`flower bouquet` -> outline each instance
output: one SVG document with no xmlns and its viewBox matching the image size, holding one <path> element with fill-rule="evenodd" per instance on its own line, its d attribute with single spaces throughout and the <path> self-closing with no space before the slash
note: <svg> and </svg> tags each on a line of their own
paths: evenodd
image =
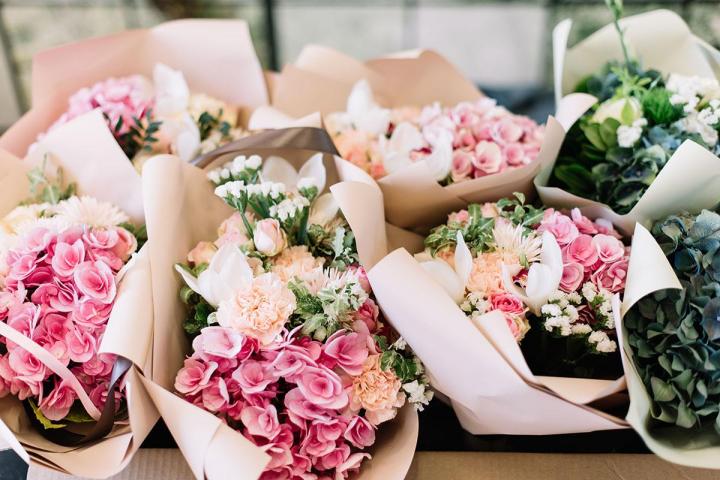
<svg viewBox="0 0 720 480">
<path fill-rule="evenodd" d="M 22 157 L 39 136 L 70 119 L 93 109 L 99 109 L 105 117 L 109 128 L 128 157 L 139 163 L 153 153 L 173 152 L 188 160 L 240 135 L 246 119 L 244 108 L 254 108 L 267 102 L 267 93 L 263 73 L 252 44 L 246 22 L 232 20 L 184 20 L 165 23 L 150 29 L 129 31 L 101 38 L 87 40 L 41 52 L 33 58 L 32 109 L 0 138 L 0 146 Z M 218 70 L 223 72 L 222 78 L 215 75 Z M 202 44 L 192 40 L 202 37 Z"/>
<path fill-rule="evenodd" d="M 549 155 L 544 170 L 536 181 L 542 200 L 549 205 L 591 207 L 611 219 L 626 233 L 630 233 L 636 221 L 649 220 L 642 214 L 667 191 L 680 188 L 689 194 L 700 195 L 714 190 L 712 175 L 703 169 L 688 169 L 687 165 L 696 162 L 701 150 L 706 149 L 715 156 L 720 152 L 718 144 L 720 85 L 713 71 L 713 54 L 704 55 L 704 51 L 718 53 L 692 35 L 681 19 L 671 12 L 657 11 L 623 19 L 621 2 L 607 1 L 615 17 L 614 22 L 571 49 L 565 57 L 563 51 L 570 23 L 560 23 L 555 32 L 556 91 L 558 96 L 567 92 L 568 85 L 575 91 L 558 102 L 558 115 L 562 128 L 556 123 L 548 127 L 548 141 L 556 155 Z M 683 170 L 683 181 L 678 185 L 676 176 L 666 174 L 664 170 L 679 171 Z M 669 205 L 662 216 L 671 214 L 676 207 Z M 717 173 L 720 163 L 716 160 L 712 171 Z"/>
<path fill-rule="evenodd" d="M 156 361 L 177 366 L 165 385 L 150 385 L 149 390 L 196 476 L 221 478 L 228 472 L 243 471 L 247 478 L 289 476 L 330 476 L 341 478 L 360 470 L 387 477 L 400 477 L 408 470 L 414 449 L 417 426 L 413 406 L 420 410 L 431 398 L 421 364 L 404 343 L 382 319 L 359 260 L 358 248 L 372 241 L 372 232 L 359 232 L 357 240 L 330 192 L 322 194 L 329 179 L 338 177 L 335 164 L 347 169 L 347 163 L 320 152 L 307 159 L 307 152 L 319 148 L 312 145 L 289 147 L 293 141 L 273 142 L 283 131 L 263 134 L 267 142 L 258 149 L 282 152 L 286 157 L 253 155 L 253 136 L 234 143 L 215 161 L 226 162 L 206 173 L 167 155 L 148 160 L 144 173 L 148 205 L 148 230 L 168 237 L 168 247 L 153 238 L 153 273 L 160 264 L 169 268 L 154 280 L 156 307 L 164 311 L 164 324 L 156 325 L 156 331 L 167 331 L 173 345 L 162 347 Z M 166 198 L 175 198 L 181 211 L 168 216 Z M 231 449 L 235 455 L 221 459 L 210 452 Z"/>
<path fill-rule="evenodd" d="M 531 181 L 540 168 L 538 158 L 544 130 L 529 118 L 513 114 L 483 95 L 450 64 L 434 52 L 422 51 L 376 59 L 363 63 L 324 47 L 306 47 L 294 64 L 288 65 L 274 82 L 273 107 L 291 116 L 299 117 L 318 111 L 324 115 L 325 125 L 342 157 L 367 172 L 379 182 L 385 199 L 387 220 L 394 226 L 425 232 L 455 210 L 470 202 L 482 202 L 521 191 L 529 195 L 532 191 Z M 254 116 L 266 111 L 262 108 Z"/>
<path fill-rule="evenodd" d="M 40 141 L 33 155 L 23 161 L 2 152 L 2 205 L 0 225 L 0 404 L 1 436 L 24 460 L 81 476 L 104 477 L 117 473 L 126 465 L 159 416 L 144 392 L 135 366 L 146 368 L 151 331 L 149 287 L 149 267 L 145 253 L 136 253 L 146 239 L 135 199 L 128 198 L 140 180 L 106 128 L 93 115 L 72 120 Z M 119 178 L 136 185 L 109 185 Z M 71 176 L 79 168 L 84 169 L 85 176 Z M 93 138 L 84 142 L 78 131 Z M 86 162 L 95 160 L 89 169 Z M 91 177 L 98 183 L 87 183 Z"/>
<path fill-rule="evenodd" d="M 715 211 L 703 210 L 698 214 L 684 212 L 659 220 L 652 228 L 651 233 L 639 227 L 635 237 L 643 236 L 658 242 L 644 252 L 644 258 L 631 261 L 629 273 L 637 284 L 644 286 L 627 298 L 624 305 L 623 332 L 625 339 L 625 358 L 631 402 L 628 420 L 654 452 L 668 461 L 696 467 L 719 468 L 720 434 L 718 403 L 720 388 L 718 381 L 718 307 L 716 262 L 720 227 L 720 215 Z"/>
</svg>

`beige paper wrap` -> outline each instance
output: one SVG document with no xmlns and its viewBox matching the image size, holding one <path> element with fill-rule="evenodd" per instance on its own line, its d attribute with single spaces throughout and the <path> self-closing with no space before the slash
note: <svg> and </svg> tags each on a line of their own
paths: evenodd
<svg viewBox="0 0 720 480">
<path fill-rule="evenodd" d="M 223 201 L 214 195 L 214 188 L 202 169 L 184 163 L 172 155 L 161 155 L 148 160 L 143 171 L 143 186 L 152 270 L 152 280 L 155 314 L 155 332 L 153 373 L 156 382 L 146 381 L 148 390 L 196 477 L 212 479 L 257 479 L 270 457 L 238 432 L 233 431 L 215 416 L 189 403 L 173 392 L 174 379 L 191 349 L 182 327 L 186 311 L 179 297 L 182 280 L 173 268 L 176 263 L 184 261 L 188 252 L 200 241 L 216 239 L 218 225 L 233 212 Z M 394 421 L 382 425 L 378 432 L 377 442 L 372 449 L 373 458 L 365 463 L 358 479 L 403 479 L 412 461 L 418 433 L 417 415 L 411 407 L 404 407 Z M 315 152 L 300 148 L 290 149 L 257 145 L 253 148 L 243 150 L 243 154 L 280 155 L 298 168 Z M 369 178 L 364 172 L 343 161 L 326 154 L 324 158 L 329 185 L 335 183 L 340 175 L 356 178 Z M 385 252 L 384 228 L 376 231 L 356 231 L 357 241 L 367 251 Z M 221 163 L 232 159 L 233 153 L 214 160 Z M 375 198 L 373 206 L 382 212 L 382 202 Z M 250 136 L 242 142 L 257 143 Z"/>
<path fill-rule="evenodd" d="M 86 40 L 50 49 L 39 53 L 33 59 L 32 86 L 32 108 L 0 138 L 0 147 L 20 156 L 24 156 L 29 146 L 58 119 L 67 108 L 68 98 L 78 90 L 108 78 L 138 74 L 151 78 L 155 64 L 163 63 L 183 73 L 192 92 L 206 94 L 241 108 L 245 120 L 252 109 L 268 103 L 268 96 L 263 72 L 253 46 L 247 23 L 240 20 L 203 20 L 195 19 L 166 22 L 150 29 L 126 31 L 118 34 Z"/>
<path fill-rule="evenodd" d="M 699 205 L 706 205 L 720 188 L 720 159 L 694 142 L 686 141 L 672 156 L 652 184 L 628 214 L 620 215 L 602 203 L 579 197 L 556 187 L 547 186 L 556 160 L 567 131 L 583 114 L 597 102 L 596 98 L 588 94 L 570 93 L 581 79 L 598 71 L 610 60 L 622 60 L 622 52 L 618 36 L 613 25 L 607 25 L 572 48 L 567 50 L 567 42 L 572 24 L 568 19 L 557 25 L 553 32 L 554 78 L 556 102 L 556 118 L 549 119 L 546 130 L 546 136 L 540 156 L 541 170 L 534 183 L 544 204 L 561 208 L 577 206 L 589 217 L 601 217 L 611 220 L 624 234 L 631 234 L 636 222 L 647 226 L 653 221 L 677 211 L 677 205 L 684 205 L 692 211 Z M 657 69 L 665 74 L 674 73 L 716 78 L 720 73 L 720 52 L 694 35 L 678 15 L 668 10 L 657 10 L 625 18 L 621 22 L 631 54 L 640 60 L 645 68 Z"/>
<path fill-rule="evenodd" d="M 424 106 L 438 102 L 445 106 L 453 106 L 460 102 L 478 100 L 484 95 L 448 61 L 434 51 L 418 50 L 402 52 L 363 62 L 326 47 L 312 45 L 304 48 L 294 63 L 286 66 L 274 80 L 271 94 L 275 123 L 265 121 L 261 124 L 268 128 L 288 127 L 288 118 L 304 117 L 317 111 L 324 115 L 345 110 L 348 96 L 357 80 L 365 79 L 369 82 L 377 102 L 384 107 Z M 539 170 L 540 162 L 536 161 L 531 165 L 485 177 L 442 186 L 435 179 L 429 168 L 423 161 L 377 180 L 385 198 L 385 214 L 388 222 L 397 227 L 417 231 L 423 231 L 443 220 L 447 214 L 470 202 L 483 202 L 520 192 L 530 197 L 534 194 L 532 181 Z M 266 121 L 270 116 L 267 108 L 258 113 Z"/>
<path fill-rule="evenodd" d="M 119 472 L 128 464 L 158 418 L 158 413 L 141 382 L 141 371 L 148 372 L 151 355 L 152 323 L 152 302 L 150 284 L 150 268 L 148 251 L 146 247 L 131 259 L 127 272 L 120 282 L 116 301 L 99 351 L 119 355 L 129 359 L 134 363 L 125 377 L 125 391 L 127 399 L 128 420 L 118 423 L 106 438 L 83 446 L 75 447 L 60 446 L 42 437 L 30 422 L 19 400 L 11 396 L 0 399 L 0 437 L 26 461 L 61 472 L 92 478 L 105 478 Z M 139 177 L 107 128 L 100 112 L 91 112 L 73 120 L 49 134 L 40 142 L 30 158 L 22 161 L 8 152 L 0 151 L 0 217 L 6 214 L 29 196 L 29 184 L 26 175 L 30 166 L 41 161 L 45 153 L 57 165 L 62 167 L 67 179 L 75 183 L 79 194 L 92 196 L 102 201 L 111 202 L 129 214 L 133 222 L 143 224 L 144 218 L 141 197 L 141 185 Z"/>
</svg>

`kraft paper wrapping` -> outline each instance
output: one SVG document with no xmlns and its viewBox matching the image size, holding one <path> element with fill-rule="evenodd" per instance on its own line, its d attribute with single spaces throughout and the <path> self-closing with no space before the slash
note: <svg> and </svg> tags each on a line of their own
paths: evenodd
<svg viewBox="0 0 720 480">
<path fill-rule="evenodd" d="M 233 210 L 214 194 L 214 188 L 203 170 L 185 163 L 172 155 L 161 155 L 148 160 L 143 169 L 143 188 L 148 228 L 155 316 L 153 382 L 145 380 L 148 391 L 197 478 L 220 479 L 228 478 L 257 479 L 270 458 L 238 432 L 231 430 L 220 419 L 182 399 L 173 392 L 174 378 L 191 349 L 182 327 L 186 309 L 178 297 L 182 281 L 173 268 L 176 263 L 184 260 L 187 254 L 199 241 L 213 239 L 220 224 Z M 418 429 L 417 415 L 411 407 L 404 407 L 396 418 L 379 429 L 376 443 L 370 452 L 374 457 L 365 463 L 358 478 L 365 480 L 403 479 L 411 464 L 416 444 Z M 326 154 L 324 159 L 330 185 L 341 175 L 373 183 L 368 175 L 346 162 Z M 381 222 L 378 230 L 356 231 L 357 241 L 364 251 L 378 256 L 386 251 L 384 226 Z M 248 154 L 281 155 L 298 169 L 313 152 L 303 149 L 270 148 L 261 145 L 243 151 Z M 375 197 L 373 206 L 382 212 L 382 201 Z M 232 153 L 223 158 L 214 159 L 216 164 L 232 159 Z M 362 211 L 364 205 L 356 203 L 357 210 Z M 344 191 L 335 195 L 343 197 Z"/>
<path fill-rule="evenodd" d="M 269 117 L 267 110 L 283 112 L 287 118 L 275 113 L 278 123 L 266 122 L 264 127 L 275 128 L 287 126 L 288 118 L 296 118 L 319 112 L 324 115 L 345 110 L 348 96 L 357 80 L 365 79 L 370 83 L 376 101 L 384 107 L 423 106 L 438 102 L 446 106 L 453 106 L 460 102 L 477 100 L 484 95 L 444 58 L 433 51 L 417 50 L 402 52 L 363 62 L 326 47 L 312 45 L 304 48 L 295 62 L 286 66 L 274 80 L 272 94 L 272 107 L 261 112 L 264 119 Z M 438 183 L 425 163 L 420 162 L 378 180 L 385 199 L 385 214 L 388 222 L 397 227 L 422 232 L 443 220 L 447 214 L 471 202 L 483 202 L 520 192 L 529 197 L 534 196 L 533 179 L 540 169 L 540 162 L 536 161 L 527 166 L 498 174 L 462 182 L 443 187 Z"/>
<path fill-rule="evenodd" d="M 116 301 L 99 351 L 116 354 L 130 359 L 134 364 L 125 376 L 128 417 L 127 421 L 118 422 L 111 433 L 102 440 L 81 447 L 67 447 L 58 445 L 42 437 L 31 424 L 20 401 L 10 395 L 0 400 L 0 437 L 26 461 L 61 472 L 95 478 L 104 478 L 118 473 L 128 464 L 158 418 L 158 413 L 141 382 L 141 371 L 149 372 L 150 351 L 152 334 L 152 300 L 150 296 L 150 269 L 148 251 L 146 247 L 131 259 L 127 272 L 120 282 Z M 57 129 L 43 139 L 30 157 L 23 161 L 5 151 L 0 151 L 0 197 L 0 215 L 5 215 L 29 195 L 29 184 L 26 175 L 30 166 L 42 160 L 45 154 L 57 165 L 62 167 L 68 181 L 76 183 L 79 195 L 87 194 L 103 201 L 111 202 L 129 214 L 134 222 L 144 223 L 140 179 L 108 130 L 99 112 L 90 112 Z"/>
<path fill-rule="evenodd" d="M 626 419 L 653 452 L 665 460 L 687 466 L 720 469 L 720 438 L 714 431 L 704 439 L 704 434 L 694 429 L 686 429 L 656 422 L 651 418 L 650 411 L 652 402 L 647 389 L 637 371 L 633 362 L 633 352 L 626 339 L 626 330 L 620 321 L 617 322 L 619 342 L 623 347 L 621 352 L 630 398 L 630 406 Z M 625 296 L 621 310 L 623 314 L 642 298 L 656 291 L 667 289 L 680 289 L 681 285 L 665 255 L 648 230 L 639 224 L 635 229 L 629 266 Z"/>
<path fill-rule="evenodd" d="M 134 30 L 108 36 L 86 40 L 43 51 L 33 58 L 32 108 L 0 138 L 0 147 L 22 157 L 28 148 L 67 108 L 67 99 L 75 92 L 107 78 L 139 74 L 152 78 L 154 64 L 163 63 L 183 73 L 192 92 L 206 94 L 222 100 L 232 105 L 250 110 L 268 103 L 268 96 L 263 72 L 253 46 L 247 23 L 240 20 L 203 20 L 196 19 L 166 22 L 150 29 Z M 243 112 L 245 118 L 250 112 Z"/>
<path fill-rule="evenodd" d="M 544 377 L 533 375 L 509 329 L 498 312 L 487 313 L 476 323 L 470 320 L 410 254 L 422 250 L 422 239 L 388 227 L 386 246 L 404 246 L 388 254 L 376 248 L 368 248 L 358 239 L 358 251 L 380 306 L 389 322 L 407 341 L 424 363 L 434 388 L 449 399 L 464 429 L 474 434 L 512 434 L 535 435 L 571 433 L 627 428 L 625 421 L 590 406 L 597 401 L 623 401 L 624 379 L 608 380 Z M 358 176 L 352 181 L 346 181 L 332 187 L 332 191 L 354 231 L 369 236 L 383 231 L 382 192 L 372 179 Z M 381 245 L 381 242 L 368 242 L 367 245 Z"/>
<path fill-rule="evenodd" d="M 686 141 L 673 155 L 652 184 L 628 214 L 620 215 L 604 204 L 576 196 L 556 187 L 547 187 L 550 176 L 567 131 L 598 100 L 594 97 L 586 94 L 569 93 L 582 78 L 599 70 L 608 60 L 622 60 L 620 42 L 612 24 L 607 25 L 572 48 L 567 50 L 567 42 L 572 23 L 566 19 L 555 27 L 553 34 L 554 78 L 557 109 L 556 117 L 549 120 L 546 129 L 546 136 L 540 156 L 541 170 L 534 182 L 539 195 L 545 205 L 563 208 L 577 206 L 589 217 L 602 217 L 612 221 L 624 234 L 631 234 L 636 222 L 647 226 L 653 221 L 677 211 L 679 204 L 694 212 L 708 203 L 720 186 L 720 159 L 694 142 Z M 655 11 L 625 18 L 621 22 L 631 54 L 640 60 L 645 68 L 654 68 L 666 74 L 673 73 L 711 77 L 720 76 L 720 52 L 695 36 L 677 14 L 666 10 Z"/>
</svg>

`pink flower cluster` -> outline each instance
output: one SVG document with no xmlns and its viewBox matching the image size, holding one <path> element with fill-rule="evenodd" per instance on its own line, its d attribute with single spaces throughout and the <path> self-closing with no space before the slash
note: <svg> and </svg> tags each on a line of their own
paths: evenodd
<svg viewBox="0 0 720 480">
<path fill-rule="evenodd" d="M 629 259 L 629 249 L 618 239 L 622 238 L 610 222 L 601 218 L 594 222 L 581 214 L 580 210 L 576 208 L 571 211 L 569 216 L 552 209 L 546 210 L 537 232 L 549 231 L 555 237 L 562 251 L 564 265 L 560 288 L 567 293 L 576 291 L 585 283 L 590 281 L 599 288 L 614 293 L 620 292 L 624 289 Z"/>
<path fill-rule="evenodd" d="M 112 78 L 99 82 L 88 88 L 81 89 L 69 98 L 67 111 L 54 123 L 50 130 L 98 107 L 106 117 L 110 129 L 117 136 L 126 134 L 135 123 L 134 118 L 141 119 L 154 104 L 154 98 L 152 94 L 152 86 L 146 78 L 140 75 L 134 75 L 120 78 Z M 115 128 L 121 118 L 122 124 L 120 129 L 116 131 Z"/>
<path fill-rule="evenodd" d="M 543 138 L 544 129 L 528 117 L 513 114 L 506 109 L 497 105 L 495 100 L 486 97 L 474 102 L 463 102 L 451 108 L 426 107 L 420 118 L 420 124 L 424 135 L 431 145 L 433 138 L 448 130 L 453 136 L 453 154 L 451 172 L 451 180 L 455 182 L 491 175 L 530 164 L 537 158 Z"/>
<path fill-rule="evenodd" d="M 51 353 L 75 374 L 95 405 L 100 409 L 104 405 L 114 358 L 109 355 L 99 355 L 98 350 L 117 294 L 116 275 L 137 247 L 137 241 L 131 233 L 120 227 L 104 228 L 70 227 L 57 232 L 38 225 L 22 238 L 19 246 L 7 253 L 8 274 L 5 278 L 5 285 L 0 292 L 0 319 Z M 0 356 L 0 396 L 11 394 L 22 400 L 32 398 L 46 417 L 54 421 L 63 420 L 77 398 L 76 392 L 35 357 L 14 343 L 3 339 L 4 347 Z"/>
<path fill-rule="evenodd" d="M 296 335 L 298 329 L 291 332 L 285 330 L 281 340 L 265 345 L 248 336 L 226 327 L 206 327 L 193 342 L 193 352 L 176 377 L 175 387 L 187 400 L 217 415 L 269 454 L 272 458 L 263 475 L 263 479 L 295 478 L 312 479 L 323 478 L 332 479 L 345 478 L 351 473 L 358 470 L 363 460 L 371 456 L 363 451 L 375 442 L 375 431 L 379 423 L 391 419 L 395 414 L 398 398 L 405 398 L 395 375 L 379 368 L 379 350 L 364 320 L 357 320 L 352 331 L 340 330 L 322 342 Z"/>
</svg>

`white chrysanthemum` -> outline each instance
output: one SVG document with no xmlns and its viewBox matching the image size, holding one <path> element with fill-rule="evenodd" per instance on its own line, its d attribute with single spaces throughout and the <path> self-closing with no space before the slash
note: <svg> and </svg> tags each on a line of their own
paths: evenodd
<svg viewBox="0 0 720 480">
<path fill-rule="evenodd" d="M 572 333 L 578 335 L 587 334 L 591 332 L 592 332 L 592 328 L 590 325 L 586 324 L 575 324 L 571 327 L 572 329 Z"/>
<path fill-rule="evenodd" d="M 528 263 L 539 261 L 542 248 L 542 239 L 533 233 L 523 235 L 523 226 L 513 226 L 511 222 L 497 220 L 493 230 L 493 236 L 497 250 L 514 253 L 520 258 L 525 258 Z"/>
<path fill-rule="evenodd" d="M 595 345 L 595 348 L 600 352 L 611 353 L 617 350 L 617 345 L 615 341 L 611 340 L 605 332 L 601 331 L 593 331 L 588 338 L 588 343 Z"/>
<path fill-rule="evenodd" d="M 96 227 L 107 227 L 116 226 L 129 221 L 129 217 L 123 212 L 115 206 L 109 203 L 101 202 L 94 198 L 86 196 L 78 197 L 75 196 L 61 202 L 53 209 L 57 220 L 66 222 L 69 224 L 81 224 Z"/>
<path fill-rule="evenodd" d="M 43 215 L 50 210 L 51 205 L 47 203 L 42 203 L 17 207 L 7 214 L 0 222 L 0 231 L 8 235 L 17 235 L 32 228 Z"/>
</svg>

